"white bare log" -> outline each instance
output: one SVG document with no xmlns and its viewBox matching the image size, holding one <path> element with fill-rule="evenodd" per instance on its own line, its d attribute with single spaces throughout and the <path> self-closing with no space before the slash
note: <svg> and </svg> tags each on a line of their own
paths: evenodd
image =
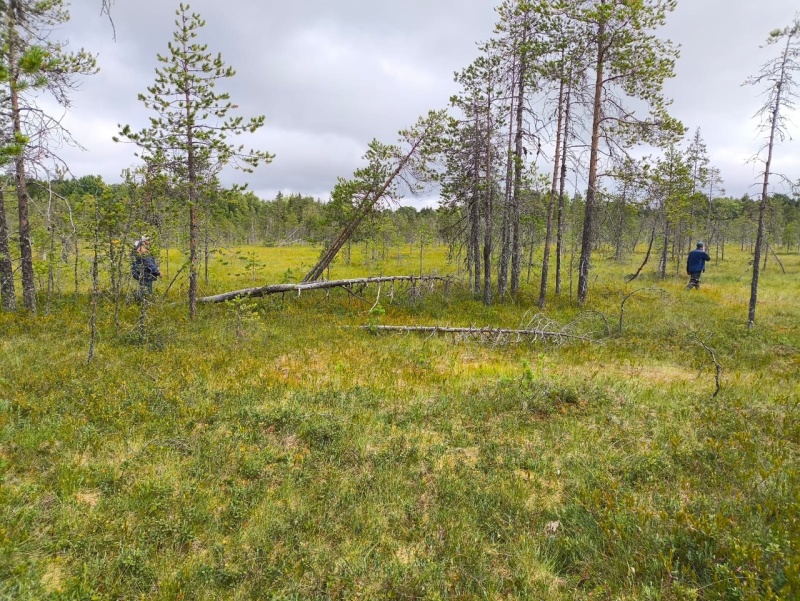
<svg viewBox="0 0 800 601">
<path fill-rule="evenodd" d="M 466 327 L 422 326 L 412 326 L 366 325 L 358 327 L 372 331 L 419 332 L 434 334 L 447 333 L 460 334 L 478 336 L 500 336 L 537 337 L 561 339 L 571 339 L 587 341 L 593 341 L 591 337 L 556 331 L 551 331 L 520 329 L 496 328 L 486 327 L 482 328 Z"/>
<path fill-rule="evenodd" d="M 451 278 L 440 276 L 381 276 L 363 278 L 309 282 L 296 284 L 277 284 L 239 290 L 206 297 L 198 298 L 198 302 L 207 303 L 218 303 L 242 297 L 258 298 L 274 294 L 296 291 L 299 295 L 302 291 L 337 288 L 349 288 L 353 286 L 384 283 L 409 282 L 414 286 L 419 283 L 426 283 L 431 284 L 437 282 L 449 283 Z"/>
</svg>

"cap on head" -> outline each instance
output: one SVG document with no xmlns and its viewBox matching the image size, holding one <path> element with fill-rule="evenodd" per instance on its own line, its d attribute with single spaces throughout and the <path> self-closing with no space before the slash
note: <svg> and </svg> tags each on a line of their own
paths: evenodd
<svg viewBox="0 0 800 601">
<path fill-rule="evenodd" d="M 134 242 L 134 249 L 139 249 L 141 245 L 145 245 L 149 243 L 149 237 L 145 235 L 144 235 L 139 239 Z"/>
</svg>

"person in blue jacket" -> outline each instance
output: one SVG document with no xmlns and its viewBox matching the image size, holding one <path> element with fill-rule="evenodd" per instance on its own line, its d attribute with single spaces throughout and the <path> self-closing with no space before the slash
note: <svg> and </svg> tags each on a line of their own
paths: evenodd
<svg viewBox="0 0 800 601">
<path fill-rule="evenodd" d="M 700 279 L 701 275 L 705 270 L 705 262 L 712 260 L 707 253 L 703 242 L 698 242 L 697 247 L 688 254 L 686 271 L 690 278 L 689 282 L 686 287 L 687 291 L 693 288 L 700 289 Z"/>
<path fill-rule="evenodd" d="M 131 266 L 131 273 L 133 277 L 139 284 L 136 296 L 141 299 L 153 292 L 152 286 L 154 281 L 162 275 L 154 259 L 150 253 L 149 246 L 149 237 L 143 236 L 134 243 Z"/>
</svg>

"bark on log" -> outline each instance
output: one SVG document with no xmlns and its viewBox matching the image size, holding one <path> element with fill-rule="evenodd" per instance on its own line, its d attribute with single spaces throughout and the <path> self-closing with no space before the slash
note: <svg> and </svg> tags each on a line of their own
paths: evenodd
<svg viewBox="0 0 800 601">
<path fill-rule="evenodd" d="M 424 332 L 433 334 L 442 333 L 448 333 L 478 335 L 517 336 L 524 336 L 573 339 L 588 341 L 594 341 L 590 338 L 585 336 L 554 331 L 528 330 L 524 329 L 491 328 L 459 327 L 427 326 L 413 326 L 365 325 L 358 328 L 373 331 Z"/>
<path fill-rule="evenodd" d="M 452 278 L 440 276 L 381 276 L 362 278 L 311 282 L 296 284 L 277 284 L 245 289 L 199 298 L 197 302 L 208 303 L 218 303 L 242 297 L 258 298 L 274 294 L 297 291 L 298 295 L 301 291 L 337 288 L 348 288 L 355 285 L 380 284 L 386 282 L 409 282 L 413 285 L 419 283 L 432 283 L 437 281 L 445 283 L 449 283 Z"/>
</svg>

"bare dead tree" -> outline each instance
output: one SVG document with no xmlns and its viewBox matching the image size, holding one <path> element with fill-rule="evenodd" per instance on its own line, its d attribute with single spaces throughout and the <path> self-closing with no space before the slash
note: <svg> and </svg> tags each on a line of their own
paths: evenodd
<svg viewBox="0 0 800 601">
<path fill-rule="evenodd" d="M 654 243 L 657 229 L 659 224 L 658 214 L 654 219 L 647 250 L 644 260 L 635 273 L 630 275 L 626 278 L 629 282 L 637 279 L 640 275 L 642 271 L 649 261 Z"/>
<path fill-rule="evenodd" d="M 794 79 L 794 73 L 800 70 L 800 16 L 796 16 L 792 25 L 784 29 L 771 32 L 766 45 L 770 45 L 785 41 L 784 46 L 779 56 L 769 61 L 762 66 L 759 74 L 746 80 L 747 85 L 767 85 L 765 102 L 756 114 L 761 118 L 760 129 L 767 134 L 767 141 L 760 154 L 766 152 L 763 175 L 757 235 L 755 245 L 748 318 L 748 330 L 754 326 L 755 316 L 758 294 L 758 287 L 761 253 L 764 242 L 764 224 L 767 205 L 774 146 L 778 140 L 783 141 L 786 136 L 787 119 L 780 109 L 792 109 L 794 105 L 793 99 L 797 97 L 797 84 Z"/>
<path fill-rule="evenodd" d="M 87 359 L 87 366 L 93 359 L 96 345 L 98 300 L 100 292 L 99 287 L 99 275 L 98 271 L 99 255 L 99 243 L 100 215 L 99 204 L 97 194 L 94 197 L 94 234 L 93 245 L 92 276 L 92 291 L 91 304 L 90 327 L 90 340 L 89 351 Z"/>
<path fill-rule="evenodd" d="M 560 324 L 540 312 L 530 317 L 518 328 L 487 327 L 477 327 L 473 326 L 465 327 L 443 326 L 436 325 L 432 326 L 372 325 L 361 326 L 359 328 L 375 332 L 427 333 L 433 336 L 440 334 L 452 334 L 463 339 L 474 337 L 485 340 L 490 340 L 497 344 L 507 344 L 524 340 L 531 342 L 546 340 L 559 344 L 569 341 L 596 342 L 598 340 L 590 334 L 581 333 L 582 324 L 590 317 L 598 313 L 593 311 L 579 314 L 576 319 L 564 325 Z"/>
</svg>

